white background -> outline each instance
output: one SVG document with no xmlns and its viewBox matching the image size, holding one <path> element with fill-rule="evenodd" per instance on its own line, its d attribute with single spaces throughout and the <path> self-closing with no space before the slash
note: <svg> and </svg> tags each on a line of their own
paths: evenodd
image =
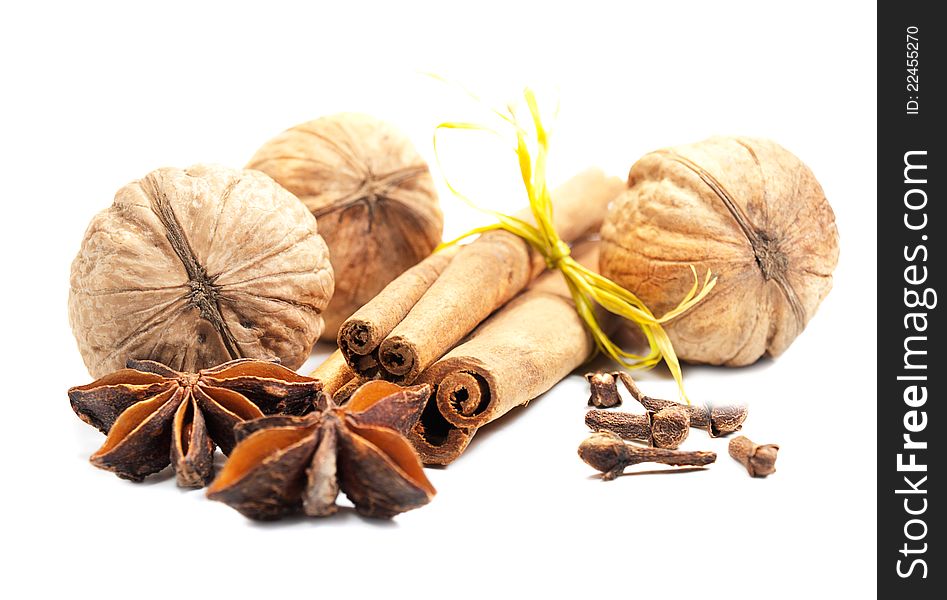
<svg viewBox="0 0 947 600">
<path fill-rule="evenodd" d="M 73 597 L 365 597 L 370 593 L 429 598 L 509 596 L 718 598 L 867 597 L 875 582 L 875 7 L 867 2 L 722 3 L 686 2 L 463 3 L 311 3 L 202 6 L 168 1 L 159 3 L 32 3 L 0 8 L 0 162 L 3 166 L 3 436 L 1 596 L 12 598 L 58 593 Z M 726 455 L 726 442 L 693 433 L 686 447 L 717 450 L 721 459 L 704 473 L 639 475 L 602 483 L 575 453 L 584 435 L 585 381 L 576 376 L 479 435 L 465 456 L 446 469 L 428 471 L 439 493 L 430 505 L 385 523 L 365 521 L 349 510 L 331 519 L 258 525 L 163 476 L 136 486 L 86 463 L 103 438 L 73 415 L 64 390 L 89 381 L 66 320 L 68 271 L 87 223 L 120 186 L 160 166 L 212 162 L 241 167 L 263 141 L 295 123 L 340 110 L 362 110 L 397 123 L 430 159 L 432 127 L 443 119 L 475 120 L 483 114 L 449 88 L 418 74 L 429 70 L 465 83 L 493 102 L 511 100 L 525 83 L 561 100 L 550 177 L 557 182 L 595 163 L 620 176 L 647 150 L 724 133 L 772 137 L 804 159 L 818 176 L 837 215 L 842 247 L 834 288 L 807 329 L 782 358 L 743 369 L 686 368 L 688 388 L 695 399 L 747 401 L 752 405 L 745 432 L 753 439 L 782 445 L 776 475 L 755 481 Z M 456 137 L 445 156 L 453 177 L 487 206 L 508 209 L 524 202 L 509 178 L 513 156 Z M 441 188 L 449 236 L 484 221 Z M 640 376 L 648 394 L 673 396 L 673 381 L 657 371 Z"/>
</svg>

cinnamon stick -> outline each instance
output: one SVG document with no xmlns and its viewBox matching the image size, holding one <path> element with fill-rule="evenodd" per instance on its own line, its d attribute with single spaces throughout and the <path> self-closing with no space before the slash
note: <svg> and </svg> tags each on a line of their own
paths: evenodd
<svg viewBox="0 0 947 600">
<path fill-rule="evenodd" d="M 354 393 L 364 384 L 371 381 L 356 376 L 347 382 L 338 389 L 332 397 L 333 401 L 338 405 L 342 405 L 346 404 Z"/>
<path fill-rule="evenodd" d="M 456 256 L 379 345 L 377 355 L 378 368 L 377 376 L 400 383 L 411 383 L 424 370 L 459 342 L 494 311 L 511 300 L 546 268 L 544 259 L 525 242 L 514 234 L 503 231 L 491 231 L 460 249 Z M 600 227 L 609 203 L 624 187 L 623 182 L 596 169 L 590 169 L 574 177 L 553 193 L 555 227 L 562 240 L 569 243 Z M 362 371 L 356 359 L 348 361 L 358 373 Z M 533 221 L 528 211 L 521 214 L 521 218 Z M 396 315 L 402 311 L 400 305 L 391 310 Z"/>
<path fill-rule="evenodd" d="M 431 384 L 435 390 L 410 438 L 424 462 L 431 464 L 448 464 L 461 455 L 479 428 L 545 392 L 588 359 L 596 346 L 578 313 L 560 272 L 550 271 L 539 278 L 532 286 L 490 317 L 463 342 L 423 372 L 418 381 Z M 598 242 L 577 245 L 572 255 L 582 264 L 594 268 L 598 260 Z"/>
<path fill-rule="evenodd" d="M 342 355 L 352 371 L 364 379 L 378 378 L 380 369 L 377 349 L 382 341 L 408 313 L 443 271 L 459 248 L 453 247 L 431 255 L 407 270 L 391 282 L 374 298 L 359 309 L 343 323 L 338 334 L 338 344 Z"/>
<path fill-rule="evenodd" d="M 328 357 L 314 370 L 308 376 L 320 380 L 323 386 L 323 392 L 334 397 L 338 390 L 350 381 L 356 378 L 356 374 L 350 369 L 343 356 L 340 350 L 337 350 Z"/>
</svg>

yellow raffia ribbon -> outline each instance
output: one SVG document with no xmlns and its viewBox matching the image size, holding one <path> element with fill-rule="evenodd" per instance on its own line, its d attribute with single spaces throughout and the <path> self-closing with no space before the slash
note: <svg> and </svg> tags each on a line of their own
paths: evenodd
<svg viewBox="0 0 947 600">
<path fill-rule="evenodd" d="M 657 318 L 637 296 L 607 278 L 577 263 L 570 255 L 570 247 L 560 239 L 553 226 L 553 207 L 550 191 L 546 183 L 546 166 L 548 150 L 548 134 L 542 122 L 534 92 L 527 87 L 524 96 L 532 118 L 535 154 L 530 150 L 529 131 L 520 124 L 512 107 L 508 108 L 509 114 L 492 111 L 512 127 L 517 137 L 515 150 L 535 225 L 518 218 L 480 207 L 454 187 L 444 174 L 445 183 L 452 193 L 476 210 L 490 214 L 497 219 L 497 223 L 476 228 L 448 242 L 443 243 L 438 249 L 455 244 L 462 239 L 489 231 L 502 229 L 520 237 L 543 256 L 548 267 L 562 272 L 579 314 L 590 331 L 598 349 L 623 366 L 631 369 L 652 368 L 664 360 L 679 387 L 682 397 L 686 400 L 680 364 L 667 334 L 661 325 L 685 312 L 706 297 L 717 282 L 708 269 L 701 287 L 696 269 L 691 265 L 694 284 L 678 306 Z M 646 356 L 625 351 L 608 337 L 595 317 L 595 304 L 638 325 L 649 343 L 650 351 Z M 473 123 L 445 122 L 434 128 L 434 153 L 442 174 L 444 173 L 437 147 L 438 133 L 443 130 L 472 130 L 500 134 L 493 129 Z"/>
</svg>

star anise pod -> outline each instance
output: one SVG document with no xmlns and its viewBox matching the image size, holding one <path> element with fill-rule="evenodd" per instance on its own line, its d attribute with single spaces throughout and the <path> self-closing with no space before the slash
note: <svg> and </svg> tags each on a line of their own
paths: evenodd
<svg viewBox="0 0 947 600">
<path fill-rule="evenodd" d="M 236 444 L 233 430 L 237 423 L 275 413 L 302 414 L 327 406 L 319 381 L 296 373 L 274 362 L 250 359 L 239 359 L 194 373 L 177 372 L 158 362 L 129 360 L 126 367 L 86 385 L 71 388 L 68 393 L 73 409 L 82 420 L 108 435 L 104 443 L 89 459 L 95 466 L 115 472 L 121 478 L 138 481 L 171 465 L 176 473 L 178 485 L 184 487 L 204 487 L 213 477 L 213 455 L 215 445 L 228 455 Z"/>
<path fill-rule="evenodd" d="M 384 381 L 371 381 L 360 387 L 343 407 L 332 404 L 324 411 L 301 417 L 274 416 L 241 423 L 235 427 L 238 443 L 216 479 L 207 490 L 208 497 L 225 503 L 250 518 L 270 520 L 301 511 L 310 516 L 328 516 L 337 511 L 336 499 L 341 489 L 360 513 L 370 517 L 387 518 L 428 503 L 436 492 L 424 474 L 420 459 L 405 435 L 416 423 L 431 392 L 427 384 L 406 388 Z"/>
</svg>

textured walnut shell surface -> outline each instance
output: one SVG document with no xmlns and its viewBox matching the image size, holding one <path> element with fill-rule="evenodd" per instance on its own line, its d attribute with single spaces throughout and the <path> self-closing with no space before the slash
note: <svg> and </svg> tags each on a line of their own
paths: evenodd
<svg viewBox="0 0 947 600">
<path fill-rule="evenodd" d="M 398 275 L 430 254 L 441 241 L 443 221 L 435 188 L 427 165 L 405 136 L 389 125 L 370 116 L 353 113 L 342 113 L 307 122 L 291 128 L 263 145 L 246 166 L 265 172 L 301 199 L 318 219 L 320 232 L 328 244 L 336 282 L 335 294 L 324 315 L 326 323 L 324 337 L 334 339 L 342 322 L 369 300 Z"/>
<path fill-rule="evenodd" d="M 295 197 L 261 172 L 199 165 L 187 169 L 161 168 L 119 190 L 111 207 L 94 216 L 72 266 L 68 315 L 84 361 L 94 378 L 122 368 L 127 359 L 152 359 L 177 370 L 192 372 L 238 358 L 277 358 L 291 370 L 301 366 L 324 327 L 321 315 L 333 292 L 333 276 L 326 245 L 318 233 L 316 220 Z"/>
<path fill-rule="evenodd" d="M 715 137 L 698 143 L 655 151 L 643 157 L 631 168 L 627 190 L 614 203 L 602 228 L 601 272 L 639 296 L 657 316 L 675 307 L 694 284 L 690 264 L 702 275 L 709 269 L 719 278 L 716 286 L 700 304 L 665 327 L 680 358 L 691 362 L 740 366 L 752 363 L 765 354 L 778 357 L 802 331 L 830 289 L 839 251 L 834 214 L 811 170 L 796 157 L 770 140 L 743 138 Z"/>
</svg>

